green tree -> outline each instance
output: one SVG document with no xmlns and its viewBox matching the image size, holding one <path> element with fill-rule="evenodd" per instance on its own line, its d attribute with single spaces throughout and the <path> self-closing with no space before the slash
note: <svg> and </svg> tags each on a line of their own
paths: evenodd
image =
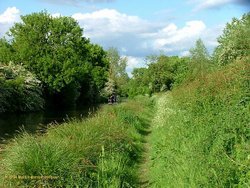
<svg viewBox="0 0 250 188">
<path fill-rule="evenodd" d="M 190 49 L 190 54 L 191 60 L 197 63 L 203 63 L 209 61 L 209 54 L 202 40 L 200 39 L 198 39 L 195 44 L 195 47 Z"/>
<path fill-rule="evenodd" d="M 90 64 L 89 65 L 89 72 L 81 82 L 81 95 L 79 99 L 79 102 L 84 103 L 87 101 L 91 103 L 96 103 L 102 100 L 100 98 L 103 93 L 101 93 L 101 92 L 105 86 L 106 87 L 105 83 L 106 83 L 108 79 L 109 63 L 107 57 L 107 52 L 103 50 L 103 48 L 98 45 L 89 43 L 87 46 L 88 52 L 87 60 Z"/>
<path fill-rule="evenodd" d="M 61 91 L 66 85 L 75 84 L 76 80 L 81 80 L 88 71 L 90 66 L 87 60 L 87 51 L 86 46 L 89 42 L 86 38 L 82 37 L 82 30 L 74 19 L 69 17 L 64 17 L 54 18 L 46 12 L 41 12 L 23 16 L 21 16 L 22 22 L 20 23 L 16 23 L 10 30 L 10 35 L 13 39 L 12 44 L 18 56 L 18 60 L 24 64 L 30 71 L 34 72 L 50 91 Z"/>
<path fill-rule="evenodd" d="M 190 63 L 189 67 L 190 75 L 190 79 L 192 79 L 196 77 L 196 76 L 200 74 L 203 75 L 208 69 L 209 64 L 210 60 L 210 57 L 208 52 L 202 40 L 200 39 L 198 39 L 195 44 L 195 47 L 191 48 L 190 51 Z"/>
<path fill-rule="evenodd" d="M 173 87 L 183 84 L 187 79 L 189 74 L 190 68 L 189 70 L 190 61 L 190 57 L 181 57 L 183 58 L 179 58 L 176 64 L 177 67 L 174 75 L 174 82 Z"/>
<path fill-rule="evenodd" d="M 115 87 L 116 87 L 115 84 L 114 80 L 113 80 L 109 78 L 107 82 L 106 81 L 105 86 L 102 91 L 102 95 L 107 98 L 112 95 L 112 94 L 116 92 Z"/>
<path fill-rule="evenodd" d="M 123 57 L 120 57 L 118 50 L 115 48 L 109 48 L 107 52 L 107 56 L 109 63 L 109 82 L 111 79 L 114 83 L 115 88 L 113 90 L 117 92 L 115 93 L 122 95 L 126 95 L 126 85 L 129 79 L 128 75 L 126 71 L 127 62 L 127 58 Z"/>
<path fill-rule="evenodd" d="M 133 97 L 139 95 L 151 95 L 152 91 L 152 86 L 148 69 L 146 68 L 135 68 L 132 73 L 132 78 L 129 80 L 128 85 L 128 93 L 129 97 Z"/>
<path fill-rule="evenodd" d="M 8 62 L 13 61 L 15 60 L 15 56 L 14 49 L 13 49 L 11 44 L 4 38 L 1 38 L 0 41 L 0 62 L 3 63 L 10 63 Z"/>
<path fill-rule="evenodd" d="M 87 48 L 88 50 L 88 58 L 87 56 L 88 62 L 92 63 L 91 64 L 91 69 L 90 67 L 92 79 L 91 77 L 91 79 L 95 88 L 98 90 L 101 90 L 104 86 L 107 80 L 108 76 L 109 67 L 109 63 L 107 57 L 107 52 L 103 50 L 103 48 L 98 45 L 89 43 Z"/>
<path fill-rule="evenodd" d="M 166 90 L 170 90 L 171 87 L 174 81 L 174 75 L 176 71 L 176 64 L 178 57 L 174 56 L 170 57 L 164 55 L 160 55 L 159 57 L 158 55 L 157 62 L 155 63 L 149 64 L 148 70 L 149 68 L 149 74 L 151 78 L 151 80 L 153 92 L 157 92 Z"/>
<path fill-rule="evenodd" d="M 248 13 L 243 15 L 240 19 L 233 18 L 232 22 L 227 24 L 224 30 L 223 29 L 223 33 L 218 39 L 219 46 L 215 49 L 214 56 L 215 60 L 218 64 L 223 65 L 231 63 L 238 58 L 243 58 L 241 57 L 249 56 L 250 52 L 250 21 L 250 13 Z"/>
<path fill-rule="evenodd" d="M 148 64 L 147 62 L 148 68 L 137 68 L 133 70 L 132 75 L 133 75 L 128 85 L 129 85 L 128 93 L 130 97 L 133 97 L 140 94 L 145 95 L 147 94 L 150 95 L 155 92 L 165 91 L 172 89 L 173 85 L 177 82 L 177 85 L 183 82 L 187 76 L 188 70 L 188 66 L 189 58 L 180 58 L 176 56 L 172 56 L 170 57 L 162 54 L 158 56 L 150 56 L 147 58 Z"/>
<path fill-rule="evenodd" d="M 44 86 L 46 97 L 49 101 L 53 101 L 65 103 L 67 106 L 74 102 L 80 95 L 83 100 L 81 101 L 92 101 L 99 95 L 99 91 L 103 88 L 107 79 L 108 71 L 108 63 L 105 51 L 99 46 L 90 43 L 89 39 L 83 37 L 83 32 L 76 20 L 70 17 L 53 17 L 45 11 L 41 12 L 28 15 L 21 16 L 22 22 L 15 24 L 10 30 L 9 34 L 12 40 L 10 44 L 14 51 L 17 62 L 22 62 L 27 69 L 33 73 L 35 73 Z"/>
</svg>

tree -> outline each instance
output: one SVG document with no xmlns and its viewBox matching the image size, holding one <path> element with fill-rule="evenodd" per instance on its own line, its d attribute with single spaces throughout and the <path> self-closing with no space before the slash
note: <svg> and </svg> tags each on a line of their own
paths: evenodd
<svg viewBox="0 0 250 188">
<path fill-rule="evenodd" d="M 191 54 L 190 56 L 192 61 L 198 63 L 204 63 L 209 61 L 209 54 L 202 40 L 200 39 L 198 39 L 195 44 L 195 47 L 190 49 L 190 54 Z"/>
<path fill-rule="evenodd" d="M 181 57 L 183 58 L 179 58 L 176 64 L 177 67 L 174 75 L 174 82 L 173 87 L 183 84 L 188 77 L 190 69 L 189 70 L 190 61 L 190 57 Z"/>
<path fill-rule="evenodd" d="M 50 91 L 61 91 L 66 86 L 72 84 L 77 84 L 77 80 L 81 80 L 88 72 L 90 66 L 87 60 L 87 51 L 86 46 L 89 42 L 86 38 L 82 37 L 82 30 L 74 19 L 69 17 L 64 17 L 54 18 L 46 12 L 41 12 L 23 16 L 21 16 L 22 22 L 20 23 L 16 23 L 10 30 L 10 35 L 13 39 L 12 44 L 18 56 L 18 60 L 24 64 L 29 70 L 35 73 L 38 77 Z"/>
<path fill-rule="evenodd" d="M 152 91 L 151 82 L 148 69 L 146 68 L 135 68 L 132 73 L 132 78 L 129 80 L 128 85 L 128 93 L 129 97 L 133 97 L 139 95 L 151 95 Z"/>
<path fill-rule="evenodd" d="M 219 65 L 223 65 L 231 63 L 238 58 L 241 58 L 250 54 L 250 37 L 249 39 L 250 33 L 250 13 L 248 13 L 243 15 L 240 19 L 233 18 L 232 22 L 227 24 L 224 30 L 223 29 L 223 33 L 218 39 L 219 46 L 215 49 L 214 56 L 215 60 Z"/>
<path fill-rule="evenodd" d="M 188 69 L 187 71 L 188 58 L 180 58 L 176 56 L 172 56 L 170 57 L 162 54 L 158 56 L 151 56 L 147 58 L 148 62 L 148 68 L 137 68 L 133 70 L 132 75 L 133 75 L 128 84 L 129 86 L 128 93 L 131 98 L 137 95 L 151 95 L 152 93 L 164 91 L 171 89 L 177 80 L 177 84 L 181 84 L 185 79 L 187 75 Z"/>
<path fill-rule="evenodd" d="M 175 76 L 177 69 L 178 66 L 181 59 L 179 57 L 175 56 L 171 56 L 171 57 L 165 55 L 162 55 L 158 56 L 156 63 L 149 64 L 148 70 L 151 78 L 151 80 L 153 92 L 157 92 L 161 91 L 170 90 L 172 87 L 175 81 Z"/>
<path fill-rule="evenodd" d="M 190 74 L 190 77 L 191 79 L 195 77 L 199 74 L 203 74 L 202 75 L 207 71 L 209 65 L 210 59 L 209 53 L 208 52 L 202 40 L 200 39 L 198 39 L 195 44 L 195 47 L 191 48 L 190 51 L 190 65 L 189 67 L 191 76 Z"/>
<path fill-rule="evenodd" d="M 1 38 L 0 41 L 0 63 L 9 63 L 10 61 L 14 61 L 15 59 L 15 55 L 14 50 L 11 45 L 5 38 Z"/>
<path fill-rule="evenodd" d="M 80 96 L 86 101 L 90 101 L 97 96 L 107 80 L 108 64 L 105 51 L 99 46 L 90 43 L 89 39 L 83 37 L 83 32 L 76 20 L 70 17 L 60 17 L 54 18 L 45 11 L 38 13 L 34 13 L 29 15 L 21 16 L 22 22 L 20 23 L 16 23 L 10 30 L 9 34 L 12 39 L 11 42 L 11 46 L 14 50 L 17 58 L 17 62 L 22 62 L 25 67 L 30 71 L 35 74 L 42 83 L 45 89 L 46 97 L 48 100 L 65 103 L 67 107 Z"/>
<path fill-rule="evenodd" d="M 126 95 L 126 85 L 129 79 L 128 75 L 126 71 L 127 62 L 127 58 L 125 57 L 120 57 L 118 50 L 115 48 L 109 48 L 107 52 L 107 56 L 109 63 L 109 82 L 114 82 L 114 87 L 116 88 L 112 89 L 118 93 L 116 94 L 125 95 Z"/>
<path fill-rule="evenodd" d="M 108 79 L 109 63 L 107 57 L 107 52 L 103 50 L 103 48 L 98 45 L 89 43 L 87 46 L 88 52 L 87 60 L 90 64 L 89 73 L 85 79 L 81 81 L 81 95 L 79 99 L 79 102 L 84 103 L 87 101 L 94 103 L 101 101 L 100 96 L 104 94 L 102 93 L 101 92 L 105 86 L 106 88 L 106 83 Z M 106 98 L 109 95 L 105 94 Z"/>
<path fill-rule="evenodd" d="M 109 78 L 107 82 L 106 81 L 105 86 L 102 91 L 102 95 L 107 98 L 111 96 L 112 94 L 116 92 L 115 87 L 116 87 L 115 84 L 114 80 L 113 80 Z"/>
<path fill-rule="evenodd" d="M 98 90 L 102 89 L 107 81 L 109 68 L 109 63 L 107 57 L 107 52 L 103 50 L 103 48 L 98 45 L 89 43 L 87 48 L 88 50 L 88 54 L 87 59 L 91 64 L 91 75 L 92 75 L 91 79 L 93 82 L 94 87 Z"/>
</svg>

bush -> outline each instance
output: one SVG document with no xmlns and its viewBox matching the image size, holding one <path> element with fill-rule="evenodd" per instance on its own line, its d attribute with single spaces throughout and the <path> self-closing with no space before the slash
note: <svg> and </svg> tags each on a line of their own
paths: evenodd
<svg viewBox="0 0 250 188">
<path fill-rule="evenodd" d="M 23 66 L 14 64 L 10 62 L 9 64 L 0 64 L 0 112 L 10 112 L 23 111 L 21 112 L 30 111 L 34 111 L 42 109 L 44 105 L 44 101 L 42 97 L 42 88 L 39 81 L 33 74 L 26 70 Z"/>
</svg>

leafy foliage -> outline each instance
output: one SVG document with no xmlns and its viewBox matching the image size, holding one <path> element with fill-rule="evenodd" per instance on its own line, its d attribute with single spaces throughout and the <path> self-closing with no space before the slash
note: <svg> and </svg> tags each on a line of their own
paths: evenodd
<svg viewBox="0 0 250 188">
<path fill-rule="evenodd" d="M 109 78 L 107 82 L 106 81 L 105 86 L 102 91 L 102 95 L 107 98 L 111 96 L 112 94 L 116 92 L 115 88 L 116 86 L 114 80 L 113 80 Z"/>
<path fill-rule="evenodd" d="M 153 62 L 149 63 L 147 68 L 139 68 L 135 69 L 132 73 L 133 77 L 132 78 L 128 84 L 128 93 L 130 97 L 137 96 L 135 95 L 142 94 L 146 94 L 150 95 L 153 93 L 170 90 L 173 86 L 175 82 L 176 81 L 180 82 L 185 79 L 184 78 L 188 69 L 187 70 L 188 63 L 188 59 L 186 58 L 180 58 L 176 56 L 169 57 L 164 55 L 159 55 L 161 56 L 154 56 L 153 58 Z M 152 59 L 151 57 L 150 62 Z"/>
<path fill-rule="evenodd" d="M 139 95 L 150 95 L 152 92 L 152 85 L 150 82 L 150 78 L 148 74 L 148 69 L 146 68 L 135 68 L 132 73 L 133 77 L 129 80 L 128 85 L 128 95 L 129 97 L 133 97 Z"/>
<path fill-rule="evenodd" d="M 93 99 L 98 98 L 100 90 L 104 87 L 108 74 L 109 63 L 106 57 L 106 52 L 99 46 L 90 43 L 89 39 L 83 37 L 83 31 L 75 20 L 70 17 L 53 17 L 46 12 L 40 12 L 22 16 L 21 15 L 22 22 L 16 24 L 9 30 L 10 41 L 3 39 L 0 40 L 0 53 L 2 62 L 8 62 L 11 60 L 18 63 L 21 62 L 25 68 L 34 74 L 41 81 L 44 88 L 46 101 L 56 101 L 66 106 L 75 104 L 76 100 L 80 97 L 82 101 L 93 101 Z"/>
<path fill-rule="evenodd" d="M 190 49 L 191 59 L 193 61 L 197 63 L 204 63 L 208 61 L 209 61 L 209 55 L 207 50 L 202 40 L 200 39 L 199 38 L 196 42 L 195 47 Z"/>
<path fill-rule="evenodd" d="M 188 68 L 189 69 L 187 77 L 188 81 L 192 81 L 192 80 L 196 79 L 197 76 L 202 75 L 203 75 L 208 72 L 212 64 L 211 63 L 209 54 L 202 40 L 200 39 L 198 39 L 195 44 L 195 47 L 191 48 L 190 51 L 190 62 Z"/>
<path fill-rule="evenodd" d="M 215 60 L 219 65 L 223 65 L 228 64 L 233 62 L 237 59 L 240 59 L 245 56 L 249 55 L 250 49 L 249 50 L 250 44 L 250 38 L 249 40 L 250 32 L 250 13 L 248 13 L 243 15 L 241 19 L 239 19 L 233 18 L 232 22 L 227 24 L 224 30 L 222 35 L 218 38 L 218 42 L 219 44 L 214 53 L 215 59 Z"/>
<path fill-rule="evenodd" d="M 33 74 L 28 71 L 21 65 L 15 65 L 11 62 L 7 64 L 0 64 L 0 112 L 13 111 L 33 111 L 43 109 L 44 101 L 42 97 L 42 92 L 41 83 Z"/>
<path fill-rule="evenodd" d="M 67 17 L 54 18 L 46 12 L 39 13 L 35 13 L 21 17 L 22 21 L 21 23 L 17 23 L 10 29 L 10 33 L 13 38 L 12 44 L 17 53 L 20 60 L 29 70 L 35 73 L 38 77 L 49 89 L 59 91 L 66 85 L 76 81 L 76 79 L 82 79 L 87 72 L 88 68 L 88 63 L 86 63 L 86 57 L 83 55 L 86 54 L 86 44 L 88 40 L 82 37 L 82 30 L 74 19 Z"/>
<path fill-rule="evenodd" d="M 111 94 L 110 92 L 115 92 L 118 94 L 123 96 L 126 95 L 126 85 L 129 79 L 128 75 L 126 71 L 127 61 L 127 59 L 123 57 L 120 57 L 118 50 L 115 48 L 109 48 L 107 52 L 107 56 L 109 63 L 109 82 L 107 86 L 111 86 L 111 84 L 109 83 L 113 82 L 114 84 L 113 83 L 114 88 L 111 89 L 106 89 L 107 92 L 109 90 L 109 93 L 106 94 L 110 95 Z"/>
<path fill-rule="evenodd" d="M 4 38 L 0 38 L 0 61 L 1 63 L 5 63 L 5 64 L 15 60 L 15 55 L 14 50 L 11 44 L 9 44 L 7 40 Z"/>
</svg>

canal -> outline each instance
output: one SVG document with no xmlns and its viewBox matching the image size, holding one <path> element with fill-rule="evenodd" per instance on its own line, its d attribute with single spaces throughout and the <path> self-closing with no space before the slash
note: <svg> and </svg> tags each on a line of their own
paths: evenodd
<svg viewBox="0 0 250 188">
<path fill-rule="evenodd" d="M 60 124 L 71 119 L 80 119 L 85 118 L 89 115 L 95 112 L 98 107 L 96 106 L 94 107 L 86 107 L 79 109 L 79 108 L 68 110 L 46 110 L 42 112 L 22 113 L 8 113 L 0 114 L 0 143 L 3 143 L 7 140 L 14 137 L 15 135 L 20 133 L 20 131 L 24 130 L 29 133 L 36 133 L 37 131 L 46 129 L 47 125 L 55 123 Z"/>
</svg>

